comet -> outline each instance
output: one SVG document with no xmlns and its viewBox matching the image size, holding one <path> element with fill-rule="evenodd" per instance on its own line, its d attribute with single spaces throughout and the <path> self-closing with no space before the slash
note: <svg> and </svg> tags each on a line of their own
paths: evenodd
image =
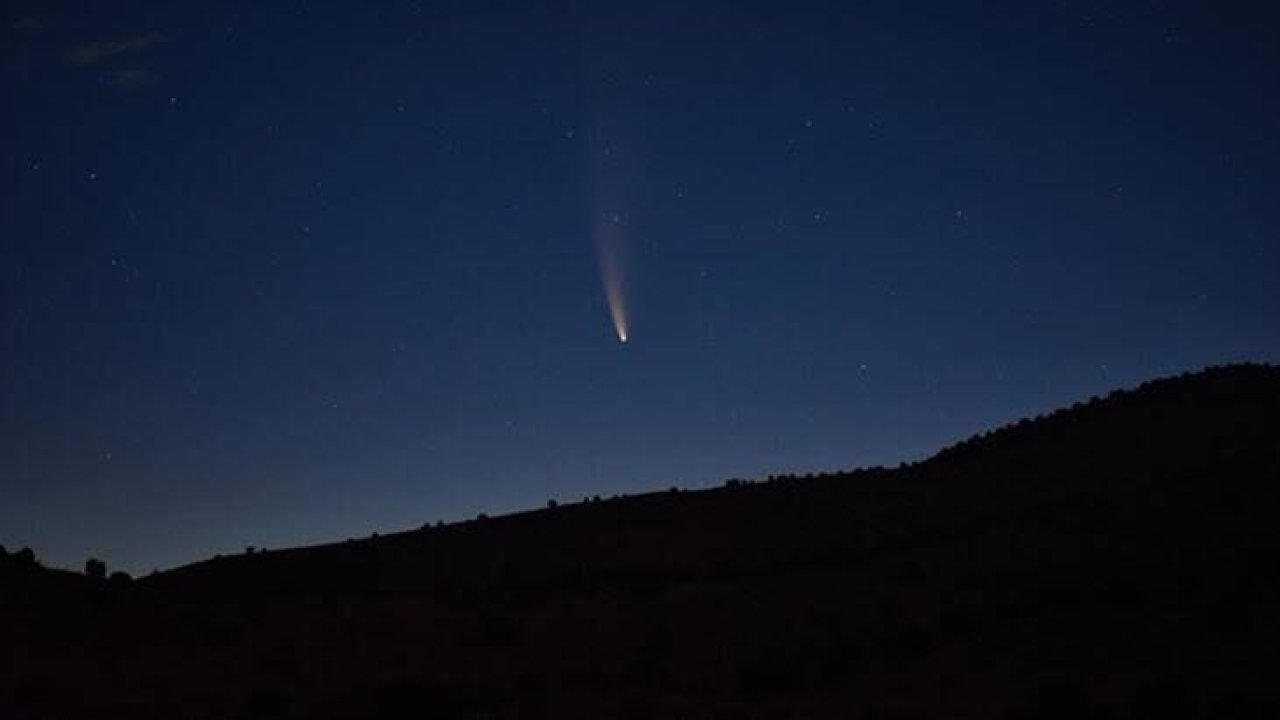
<svg viewBox="0 0 1280 720">
<path fill-rule="evenodd" d="M 600 79 L 595 85 L 595 97 L 589 103 L 586 151 L 586 164 L 589 181 L 589 230 L 594 241 L 605 302 L 618 342 L 626 345 L 631 337 L 629 300 L 630 274 L 629 253 L 633 228 L 628 212 L 635 194 L 633 187 L 637 165 L 628 149 L 630 117 L 624 110 L 626 106 L 622 98 L 611 97 L 612 85 Z"/>
<path fill-rule="evenodd" d="M 626 279 L 622 260 L 623 250 L 619 216 L 614 215 L 608 221 L 600 223 L 597 230 L 597 251 L 601 278 L 606 302 L 615 332 L 620 343 L 625 344 L 629 338 L 629 330 L 627 306 Z"/>
</svg>

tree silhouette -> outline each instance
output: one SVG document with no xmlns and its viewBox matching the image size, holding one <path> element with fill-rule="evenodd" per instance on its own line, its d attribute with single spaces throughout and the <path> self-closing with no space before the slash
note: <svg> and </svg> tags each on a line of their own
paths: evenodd
<svg viewBox="0 0 1280 720">
<path fill-rule="evenodd" d="M 90 558 L 85 562 L 84 574 L 91 579 L 100 581 L 106 578 L 107 572 L 106 564 L 102 561 L 95 558 Z"/>
</svg>

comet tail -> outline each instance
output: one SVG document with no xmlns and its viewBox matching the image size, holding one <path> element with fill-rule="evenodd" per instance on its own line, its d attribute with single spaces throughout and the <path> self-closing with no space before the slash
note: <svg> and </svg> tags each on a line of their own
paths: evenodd
<svg viewBox="0 0 1280 720">
<path fill-rule="evenodd" d="M 628 339 L 628 327 L 626 303 L 625 282 L 617 239 L 606 232 L 599 237 L 599 255 L 601 278 L 610 315 L 618 338 L 621 343 L 626 343 Z"/>
</svg>

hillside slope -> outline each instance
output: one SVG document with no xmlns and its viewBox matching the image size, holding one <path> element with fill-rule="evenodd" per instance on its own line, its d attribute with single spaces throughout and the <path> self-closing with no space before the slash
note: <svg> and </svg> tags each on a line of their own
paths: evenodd
<svg viewBox="0 0 1280 720">
<path fill-rule="evenodd" d="M 1271 668 L 1280 666 L 1276 582 L 1280 549 L 1280 368 L 1242 364 L 1159 381 L 971 439 L 916 465 L 597 501 L 344 543 L 204 561 L 128 585 L 83 583 L 52 597 L 21 592 L 19 582 L 2 591 L 0 670 L 0 717 L 26 717 L 651 717 L 1221 717 L 1277 710 Z"/>
</svg>

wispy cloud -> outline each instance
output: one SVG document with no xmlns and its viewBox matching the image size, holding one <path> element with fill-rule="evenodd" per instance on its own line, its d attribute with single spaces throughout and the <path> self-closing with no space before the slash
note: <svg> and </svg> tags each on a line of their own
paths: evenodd
<svg viewBox="0 0 1280 720">
<path fill-rule="evenodd" d="M 68 55 L 69 62 L 78 65 L 93 65 L 100 64 L 122 55 L 135 54 L 140 53 L 157 44 L 165 42 L 168 38 L 158 33 L 147 33 L 109 40 L 86 43 L 73 48 Z"/>
<path fill-rule="evenodd" d="M 108 82 L 117 88 L 126 91 L 136 90 L 152 83 L 155 79 L 155 74 L 144 68 L 125 68 L 111 70 L 107 76 Z"/>
<path fill-rule="evenodd" d="M 45 26 L 38 18 L 27 16 L 19 19 L 12 23 L 12 29 L 20 32 L 33 33 L 43 30 Z"/>
</svg>

